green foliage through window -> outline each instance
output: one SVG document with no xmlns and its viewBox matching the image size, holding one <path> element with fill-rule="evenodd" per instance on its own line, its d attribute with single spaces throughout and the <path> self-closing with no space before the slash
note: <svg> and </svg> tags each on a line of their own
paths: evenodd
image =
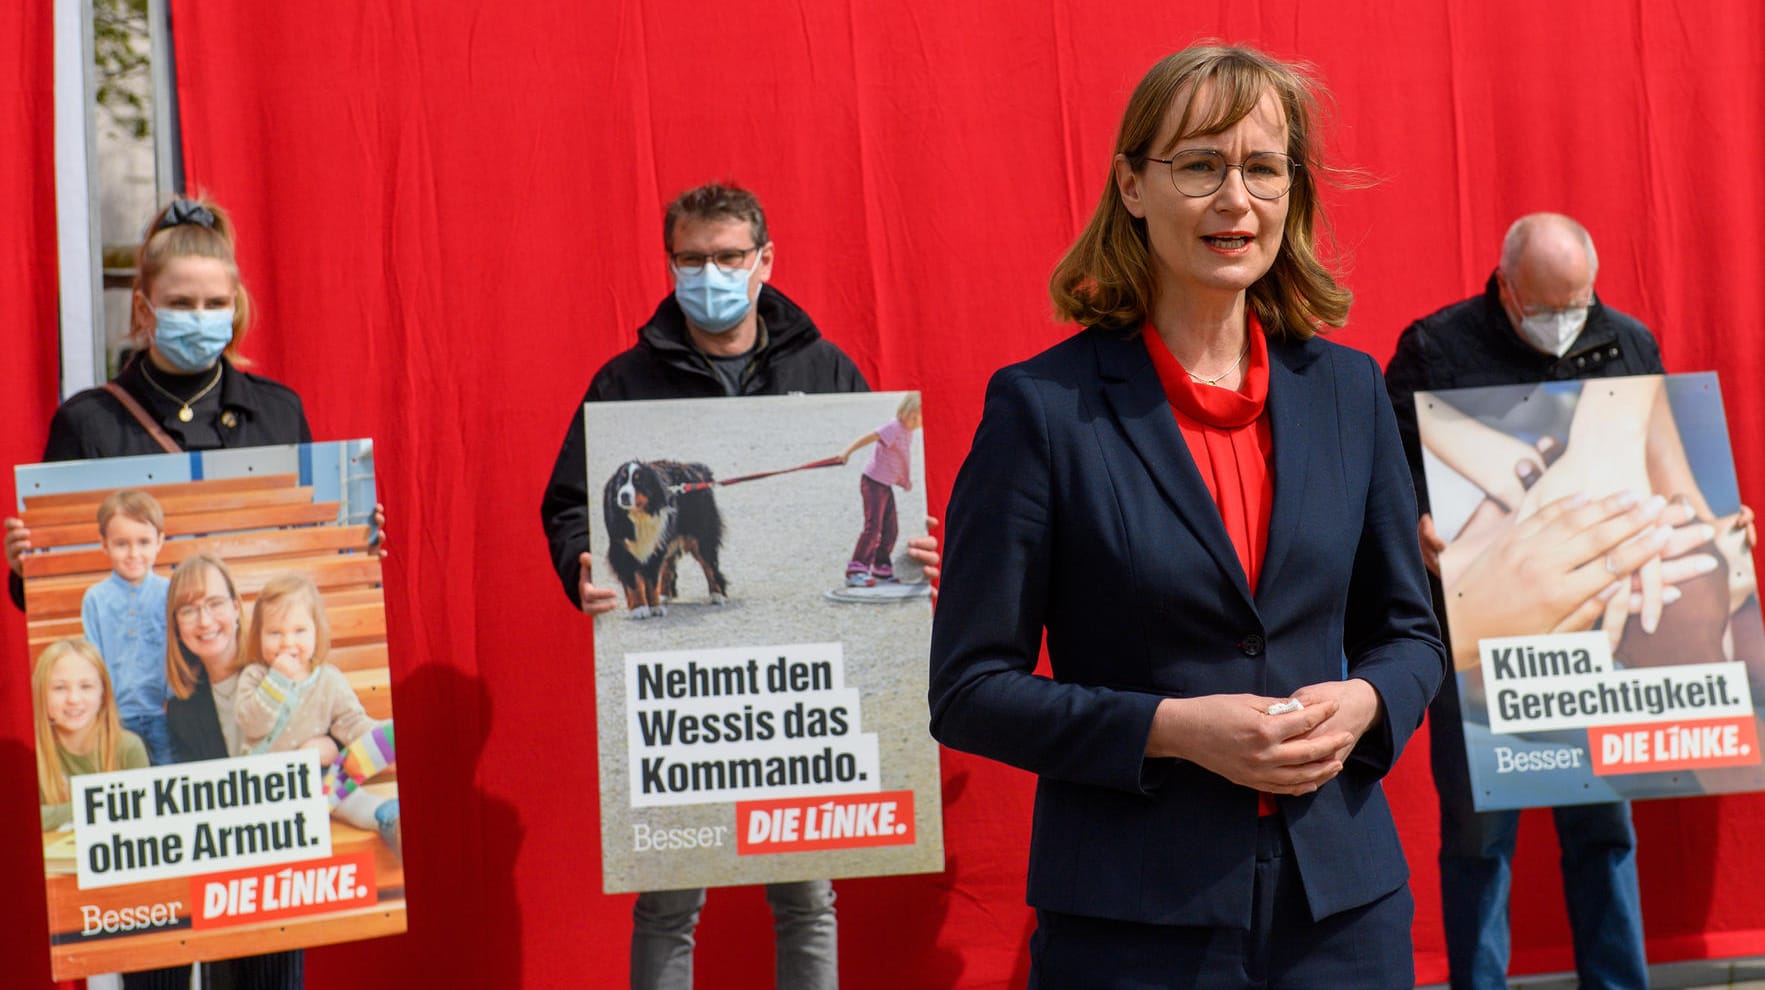
<svg viewBox="0 0 1765 990">
<path fill-rule="evenodd" d="M 149 67 L 148 0 L 92 0 L 98 112 L 124 135 L 139 139 L 149 137 L 151 117 Z"/>
</svg>

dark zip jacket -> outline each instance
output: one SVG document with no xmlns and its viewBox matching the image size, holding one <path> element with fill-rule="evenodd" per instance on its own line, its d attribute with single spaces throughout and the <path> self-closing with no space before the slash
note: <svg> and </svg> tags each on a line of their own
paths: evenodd
<svg viewBox="0 0 1765 990">
<path fill-rule="evenodd" d="M 740 379 L 740 396 L 869 391 L 868 384 L 853 362 L 835 345 L 824 338 L 806 313 L 780 292 L 766 284 L 758 295 L 759 338 Z M 638 332 L 638 342 L 603 365 L 593 378 L 581 402 L 725 397 L 732 394 L 714 371 L 708 359 L 693 346 L 682 310 L 671 293 Z M 580 405 L 575 407 L 540 508 L 554 568 L 572 605 L 578 607 L 579 554 L 589 551 L 589 499 L 583 419 Z"/>
<path fill-rule="evenodd" d="M 1423 457 L 1415 409 L 1414 392 L 1592 378 L 1660 374 L 1665 372 L 1656 341 L 1642 322 L 1604 305 L 1595 293 L 1583 329 L 1562 357 L 1536 351 L 1516 333 L 1502 305 L 1496 276 L 1491 274 L 1484 292 L 1413 322 L 1402 334 L 1386 371 L 1386 382 L 1412 475 L 1420 512 L 1430 511 L 1423 471 Z"/>
</svg>

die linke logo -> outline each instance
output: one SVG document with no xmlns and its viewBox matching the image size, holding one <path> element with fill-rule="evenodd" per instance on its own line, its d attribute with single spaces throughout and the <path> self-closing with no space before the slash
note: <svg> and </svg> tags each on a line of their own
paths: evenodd
<svg viewBox="0 0 1765 990">
<path fill-rule="evenodd" d="M 895 791 L 744 802 L 737 802 L 738 855 L 751 855 L 915 844 L 913 791 Z"/>
<path fill-rule="evenodd" d="M 377 903 L 373 851 L 367 851 L 296 863 L 191 878 L 193 900 L 199 906 L 191 921 L 195 929 L 215 928 L 289 917 L 332 912 Z"/>
<path fill-rule="evenodd" d="M 1589 747 L 1593 754 L 1593 770 L 1596 775 L 1657 771 L 1711 769 L 1723 767 L 1755 765 L 1761 762 L 1756 721 L 1751 717 L 1598 727 L 1589 728 Z"/>
</svg>

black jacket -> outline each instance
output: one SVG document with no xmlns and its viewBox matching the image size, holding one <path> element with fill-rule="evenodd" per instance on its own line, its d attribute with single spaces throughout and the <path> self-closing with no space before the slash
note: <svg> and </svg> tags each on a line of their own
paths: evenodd
<svg viewBox="0 0 1765 990">
<path fill-rule="evenodd" d="M 188 425 L 177 418 L 182 404 L 160 393 L 148 382 L 144 355 L 129 363 L 113 380 L 140 403 L 162 428 L 187 451 L 307 443 L 313 439 L 299 398 L 293 390 L 270 379 L 238 370 L 223 358 L 220 383 L 190 407 L 194 415 Z M 52 418 L 42 461 L 47 462 L 165 453 L 159 445 L 112 395 L 99 387 L 78 392 L 59 407 Z M 188 395 L 200 390 L 212 371 L 190 376 L 174 376 L 154 371 L 155 381 L 175 394 Z M 15 573 L 9 576 L 9 592 L 14 604 L 23 607 L 23 583 Z"/>
<path fill-rule="evenodd" d="M 191 407 L 195 417 L 187 425 L 177 418 L 181 404 L 154 389 L 146 377 L 145 358 L 136 358 L 114 379 L 186 450 L 252 447 L 311 442 L 311 433 L 298 396 L 292 390 L 276 381 L 236 369 L 223 359 L 220 384 Z M 103 389 L 93 388 L 72 396 L 57 410 L 52 420 L 43 460 L 54 461 L 164 453 L 160 447 L 119 402 Z M 153 370 L 154 379 L 179 395 L 192 394 L 212 372 L 177 377 Z"/>
<path fill-rule="evenodd" d="M 756 302 L 761 334 L 741 381 L 739 396 L 870 391 L 867 382 L 852 361 L 834 344 L 824 339 L 808 315 L 780 291 L 764 285 Z M 730 395 L 705 358 L 691 343 L 682 311 L 671 293 L 638 332 L 638 342 L 603 365 L 593 378 L 581 402 L 723 397 Z M 574 409 L 541 506 L 542 519 L 555 569 L 572 605 L 580 608 L 578 593 L 579 555 L 590 550 L 586 450 L 580 403 Z"/>
<path fill-rule="evenodd" d="M 213 699 L 211 683 L 201 663 L 196 663 L 197 681 L 190 698 L 180 698 L 168 692 L 166 703 L 167 722 L 176 762 L 187 762 L 230 757 Z"/>
<path fill-rule="evenodd" d="M 1563 357 L 1539 352 L 1519 337 L 1501 304 L 1497 279 L 1492 273 L 1484 293 L 1449 306 L 1413 323 L 1404 331 L 1386 371 L 1386 382 L 1411 472 L 1420 511 L 1429 512 L 1414 395 L 1416 391 L 1523 384 L 1551 381 L 1664 373 L 1657 343 L 1644 324 L 1593 299 L 1585 326 Z"/>
</svg>

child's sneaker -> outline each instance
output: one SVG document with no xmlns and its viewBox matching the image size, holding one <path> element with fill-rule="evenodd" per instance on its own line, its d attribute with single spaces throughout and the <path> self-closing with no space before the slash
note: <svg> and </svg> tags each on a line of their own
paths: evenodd
<svg viewBox="0 0 1765 990">
<path fill-rule="evenodd" d="M 402 835 L 399 799 L 391 798 L 374 811 L 374 816 L 379 834 L 395 854 L 402 858 Z"/>
<path fill-rule="evenodd" d="M 870 574 L 865 572 L 855 572 L 847 574 L 845 583 L 848 588 L 866 588 L 874 586 L 876 582 L 875 578 Z"/>
</svg>

